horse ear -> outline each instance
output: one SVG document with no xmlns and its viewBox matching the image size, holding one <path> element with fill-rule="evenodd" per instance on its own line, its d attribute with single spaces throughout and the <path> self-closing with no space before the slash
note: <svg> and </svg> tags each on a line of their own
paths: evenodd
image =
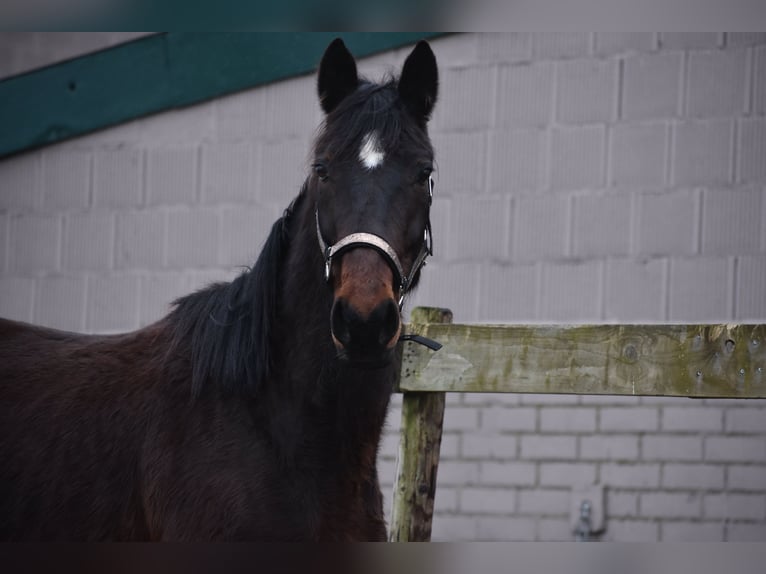
<svg viewBox="0 0 766 574">
<path fill-rule="evenodd" d="M 437 99 L 438 83 L 438 73 L 435 55 L 426 41 L 420 41 L 406 59 L 403 67 L 398 86 L 400 97 L 415 115 L 425 123 L 429 118 Z"/>
<path fill-rule="evenodd" d="M 327 48 L 320 63 L 318 74 L 318 93 L 321 107 L 327 115 L 347 96 L 356 90 L 359 82 L 355 60 L 340 38 L 336 38 Z"/>
</svg>

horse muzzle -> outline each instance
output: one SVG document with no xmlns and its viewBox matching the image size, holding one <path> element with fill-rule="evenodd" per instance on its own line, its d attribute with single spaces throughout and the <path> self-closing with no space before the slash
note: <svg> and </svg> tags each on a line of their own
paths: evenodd
<svg viewBox="0 0 766 574">
<path fill-rule="evenodd" d="M 374 365 L 390 361 L 401 332 L 401 320 L 400 311 L 393 289 L 393 275 L 388 263 L 373 249 L 357 248 L 347 252 L 336 264 L 339 268 L 334 283 L 334 298 L 330 320 L 332 337 L 340 358 L 354 363 Z"/>
</svg>

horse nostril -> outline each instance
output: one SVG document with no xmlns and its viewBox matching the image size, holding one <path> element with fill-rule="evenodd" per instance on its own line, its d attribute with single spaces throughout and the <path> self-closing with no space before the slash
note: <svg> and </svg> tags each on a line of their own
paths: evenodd
<svg viewBox="0 0 766 574">
<path fill-rule="evenodd" d="M 399 331 L 399 308 L 393 300 L 388 300 L 377 307 L 370 318 L 377 313 L 380 321 L 380 330 L 378 334 L 378 343 L 382 346 L 386 346 L 389 342 Z"/>
<path fill-rule="evenodd" d="M 331 330 L 333 335 L 342 346 L 347 347 L 351 342 L 350 320 L 348 304 L 342 299 L 338 299 L 332 307 L 331 316 Z"/>
<path fill-rule="evenodd" d="M 399 309 L 395 302 L 389 299 L 380 304 L 366 317 L 361 316 L 351 304 L 344 299 L 338 299 L 333 306 L 331 313 L 331 325 L 332 333 L 337 342 L 348 350 L 362 352 L 376 352 L 385 349 L 398 332 L 400 326 Z"/>
</svg>

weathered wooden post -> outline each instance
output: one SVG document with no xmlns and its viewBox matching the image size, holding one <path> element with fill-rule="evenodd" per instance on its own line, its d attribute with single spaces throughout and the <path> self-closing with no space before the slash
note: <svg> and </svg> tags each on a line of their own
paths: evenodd
<svg viewBox="0 0 766 574">
<path fill-rule="evenodd" d="M 405 392 L 403 396 L 402 415 L 389 541 L 393 542 L 430 541 L 445 401 L 445 392 Z M 452 323 L 452 312 L 445 309 L 420 307 L 413 310 L 411 317 L 412 330 L 418 332 L 418 326 L 431 323 Z"/>
</svg>

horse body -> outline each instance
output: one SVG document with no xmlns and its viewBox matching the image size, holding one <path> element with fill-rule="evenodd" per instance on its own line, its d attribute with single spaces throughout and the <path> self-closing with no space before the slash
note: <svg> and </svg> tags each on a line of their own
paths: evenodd
<svg viewBox="0 0 766 574">
<path fill-rule="evenodd" d="M 354 204 L 353 221 L 327 199 L 354 191 L 339 173 L 340 147 L 319 137 L 316 153 L 331 168 L 338 189 L 330 189 L 322 171 L 310 176 L 297 198 L 275 224 L 254 267 L 230 283 L 217 284 L 178 300 L 168 317 L 131 334 L 103 336 L 77 335 L 0 319 L 0 540 L 386 540 L 386 529 L 376 466 L 377 451 L 393 385 L 400 368 L 398 311 L 390 312 L 398 290 L 391 263 L 374 249 L 358 244 L 329 262 L 318 246 L 318 233 L 334 240 L 361 227 L 370 228 L 401 254 L 402 264 L 412 269 L 420 244 L 406 233 L 408 221 L 396 221 L 394 233 L 368 219 L 381 214 L 366 207 L 367 219 L 360 216 L 356 195 L 342 204 Z M 328 120 L 325 132 L 332 131 L 333 111 L 366 85 L 359 84 L 350 54 L 338 40 L 328 48 L 320 68 L 319 91 Z M 421 60 L 436 73 L 430 48 L 421 42 L 408 60 Z M 385 179 L 403 166 L 392 165 L 389 171 L 379 168 L 370 187 L 380 195 Z M 415 225 L 422 234 L 424 199 L 418 195 Z M 393 82 L 387 87 L 389 104 L 399 99 Z M 385 201 L 366 199 L 366 204 L 385 208 Z M 399 108 L 397 123 L 412 114 Z M 413 130 L 424 136 L 425 118 Z M 397 226 L 404 226 L 404 239 L 397 240 Z M 328 225 L 320 229 L 319 208 Z M 408 188 L 395 183 L 392 194 Z M 422 180 L 413 184 L 420 194 Z"/>
</svg>

